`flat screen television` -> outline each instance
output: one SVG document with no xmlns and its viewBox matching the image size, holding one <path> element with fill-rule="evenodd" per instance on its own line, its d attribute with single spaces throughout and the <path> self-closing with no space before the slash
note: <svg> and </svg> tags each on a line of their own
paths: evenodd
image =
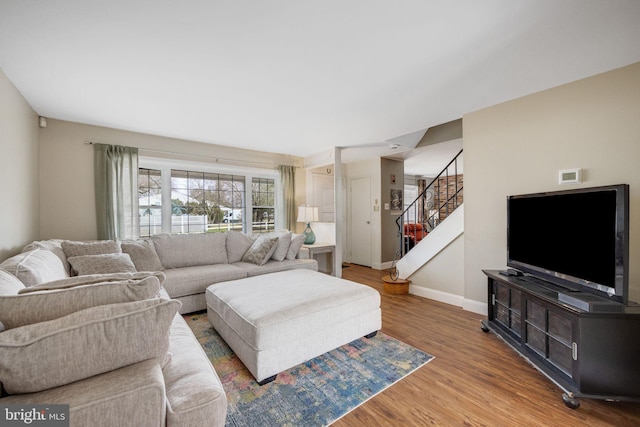
<svg viewBox="0 0 640 427">
<path fill-rule="evenodd" d="M 574 291 L 584 291 L 627 304 L 628 300 L 629 236 L 629 185 L 617 185 L 532 194 L 509 196 L 507 200 L 507 266 Z"/>
</svg>

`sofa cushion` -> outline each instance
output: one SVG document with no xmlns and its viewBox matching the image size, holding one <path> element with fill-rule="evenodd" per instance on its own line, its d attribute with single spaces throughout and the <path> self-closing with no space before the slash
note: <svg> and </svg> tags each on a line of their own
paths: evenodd
<svg viewBox="0 0 640 427">
<path fill-rule="evenodd" d="M 202 234 L 170 235 L 166 234 L 156 235 L 151 237 L 162 265 L 166 269 L 204 265 L 217 264 L 226 264 L 228 261 L 226 247 L 226 233 L 206 233 Z"/>
<path fill-rule="evenodd" d="M 67 425 L 74 426 L 107 427 L 116 426 L 165 426 L 166 410 L 165 383 L 161 367 L 156 360 L 150 359 L 69 384 L 35 393 L 11 395 L 2 398 L 2 404 L 34 405 L 39 404 L 45 405 L 58 404 L 69 405 L 69 417 L 72 421 Z M 53 421 L 49 423 L 32 422 L 29 426 L 63 424 Z"/>
<path fill-rule="evenodd" d="M 63 385 L 149 359 L 163 360 L 167 354 L 170 326 L 180 306 L 180 301 L 155 299 L 133 302 L 99 306 L 80 311 L 58 319 L 13 329 L 0 333 L 0 380 L 9 394 L 36 392 Z"/>
<path fill-rule="evenodd" d="M 232 265 L 240 268 L 247 273 L 248 277 L 258 276 L 259 275 L 283 271 L 298 269 L 307 269 L 317 271 L 318 269 L 318 262 L 314 259 L 297 259 L 293 260 L 289 260 L 279 261 L 271 260 L 260 266 L 252 263 L 240 262 Z"/>
<path fill-rule="evenodd" d="M 0 296 L 7 295 L 13 295 L 17 294 L 20 290 L 25 288 L 25 286 L 18 278 L 4 270 L 0 268 Z"/>
<path fill-rule="evenodd" d="M 14 395 L 2 397 L 2 404 L 36 405 L 69 404 L 69 426 L 107 427 L 116 426 L 165 426 L 166 410 L 165 383 L 161 367 L 156 360 L 150 359 L 69 384 L 35 393 Z M 53 425 L 57 422 L 46 423 L 32 422 L 30 426 Z"/>
<path fill-rule="evenodd" d="M 298 253 L 304 242 L 306 236 L 303 234 L 292 234 L 291 240 L 286 257 L 287 260 L 293 260 L 297 257 Z"/>
<path fill-rule="evenodd" d="M 93 274 L 105 274 L 127 272 L 135 272 L 137 271 L 129 255 L 124 253 L 113 253 L 111 254 L 89 255 L 68 257 L 68 259 L 73 269 L 79 276 Z"/>
<path fill-rule="evenodd" d="M 30 251 L 21 253 L 9 258 L 1 263 L 0 267 L 17 277 L 26 286 L 31 286 L 50 281 L 66 278 L 69 276 L 60 258 L 50 251 L 42 249 L 37 249 Z"/>
<path fill-rule="evenodd" d="M 165 379 L 167 402 L 167 425 L 203 426 L 224 425 L 227 409 L 227 398 L 221 382 L 198 341 L 182 316 L 177 316 L 171 326 L 169 350 L 172 354 L 172 359 L 162 368 Z"/>
<path fill-rule="evenodd" d="M 45 290 L 21 294 L 0 296 L 0 322 L 5 329 L 9 329 L 59 318 L 81 310 L 96 306 L 125 302 L 138 301 L 147 299 L 158 298 L 160 290 L 160 283 L 157 277 L 149 276 L 143 279 L 107 282 L 77 286 L 65 289 Z"/>
<path fill-rule="evenodd" d="M 156 251 L 154 243 L 150 240 L 144 240 L 142 241 L 121 241 L 121 248 L 124 253 L 129 254 L 133 263 L 138 271 L 159 271 L 164 270 Z"/>
<path fill-rule="evenodd" d="M 223 281 L 240 279 L 247 277 L 247 272 L 239 267 L 228 264 L 216 264 L 210 265 L 188 267 L 163 270 L 166 277 L 165 282 L 162 284 L 170 296 L 174 298 L 197 294 L 203 294 L 206 288 L 212 284 Z"/>
<path fill-rule="evenodd" d="M 251 246 L 255 239 L 248 235 L 244 233 L 237 231 L 227 232 L 226 248 L 227 250 L 228 263 L 232 263 L 239 262 L 247 251 Z"/>
</svg>

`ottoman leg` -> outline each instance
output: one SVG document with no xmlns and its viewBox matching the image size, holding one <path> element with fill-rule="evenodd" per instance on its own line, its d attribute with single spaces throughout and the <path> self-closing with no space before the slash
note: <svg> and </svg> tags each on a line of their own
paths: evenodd
<svg viewBox="0 0 640 427">
<path fill-rule="evenodd" d="M 258 382 L 258 385 L 262 386 L 275 380 L 277 376 L 277 374 L 270 377 L 266 378 L 261 381 Z"/>
<path fill-rule="evenodd" d="M 364 337 L 369 339 L 375 337 L 377 335 L 378 331 L 375 331 L 369 334 L 365 335 L 366 336 Z"/>
</svg>

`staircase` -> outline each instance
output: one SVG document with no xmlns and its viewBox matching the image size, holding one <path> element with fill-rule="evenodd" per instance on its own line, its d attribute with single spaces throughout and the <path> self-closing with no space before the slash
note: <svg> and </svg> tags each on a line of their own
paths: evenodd
<svg viewBox="0 0 640 427">
<path fill-rule="evenodd" d="M 427 262 L 463 232 L 464 228 L 463 199 L 463 175 L 458 169 L 461 165 L 463 149 L 460 151 L 430 183 L 419 190 L 419 195 L 396 220 L 397 228 L 397 247 L 395 253 L 390 275 L 390 280 L 398 280 L 405 279 Z M 444 223 L 448 224 L 441 228 Z"/>
</svg>

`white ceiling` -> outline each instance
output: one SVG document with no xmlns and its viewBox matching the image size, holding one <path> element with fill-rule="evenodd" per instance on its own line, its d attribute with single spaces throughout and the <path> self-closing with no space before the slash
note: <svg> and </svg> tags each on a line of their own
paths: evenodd
<svg viewBox="0 0 640 427">
<path fill-rule="evenodd" d="M 0 67 L 37 112 L 46 117 L 198 141 L 304 156 L 318 153 L 335 146 L 374 145 L 462 117 L 467 112 L 640 61 L 640 0 L 315 0 L 226 1 L 220 0 L 0 0 Z"/>
</svg>

